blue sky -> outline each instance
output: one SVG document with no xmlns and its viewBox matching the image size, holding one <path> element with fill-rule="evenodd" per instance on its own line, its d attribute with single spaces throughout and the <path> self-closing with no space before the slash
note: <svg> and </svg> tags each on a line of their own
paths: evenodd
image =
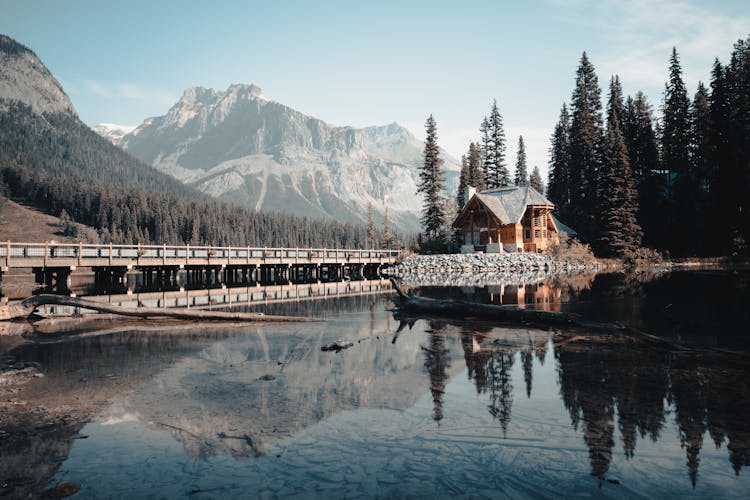
<svg viewBox="0 0 750 500">
<path fill-rule="evenodd" d="M 518 134 L 524 134 L 530 164 L 546 169 L 549 136 L 563 102 L 570 100 L 576 67 L 584 49 L 590 55 L 604 92 L 611 74 L 619 73 L 626 94 L 642 89 L 656 108 L 661 101 L 671 46 L 679 50 L 689 91 L 693 93 L 699 79 L 706 81 L 715 56 L 726 62 L 736 40 L 750 34 L 750 9 L 744 1 L 635 0 L 459 1 L 301 1 L 283 0 L 206 2 L 176 1 L 84 1 L 0 0 L 0 30 L 33 49 L 63 84 L 83 120 L 92 126 L 103 121 L 137 126 L 147 117 L 164 114 L 187 87 L 198 85 L 224 90 L 230 83 L 256 83 L 268 97 L 333 124 L 359 126 L 399 122 L 422 138 L 424 118 L 432 112 L 438 123 L 439 143 L 457 158 L 478 135 L 478 125 L 496 98 L 505 122 L 510 164 L 514 163 Z"/>
</svg>

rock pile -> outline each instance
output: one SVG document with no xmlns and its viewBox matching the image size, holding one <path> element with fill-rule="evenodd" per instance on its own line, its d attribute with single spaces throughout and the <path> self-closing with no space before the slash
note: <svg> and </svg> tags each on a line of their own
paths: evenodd
<svg viewBox="0 0 750 500">
<path fill-rule="evenodd" d="M 389 275 L 405 278 L 412 276 L 431 275 L 442 275 L 458 273 L 503 273 L 534 272 L 534 274 L 556 274 L 570 271 L 595 270 L 603 267 L 597 261 L 589 262 L 576 259 L 553 259 L 549 256 L 536 253 L 513 253 L 491 254 L 476 253 L 468 254 L 415 255 L 407 258 L 399 264 L 388 269 Z"/>
</svg>

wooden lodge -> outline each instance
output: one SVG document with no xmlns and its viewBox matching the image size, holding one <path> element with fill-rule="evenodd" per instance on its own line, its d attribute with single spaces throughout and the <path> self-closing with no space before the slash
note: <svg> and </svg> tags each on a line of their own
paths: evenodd
<svg viewBox="0 0 750 500">
<path fill-rule="evenodd" d="M 559 243 L 559 232 L 573 233 L 553 216 L 554 204 L 533 188 L 528 186 L 510 186 L 483 191 L 473 194 L 460 212 L 452 227 L 462 231 L 462 253 L 472 253 L 476 251 L 483 251 L 489 253 L 514 252 L 539 252 Z"/>
</svg>

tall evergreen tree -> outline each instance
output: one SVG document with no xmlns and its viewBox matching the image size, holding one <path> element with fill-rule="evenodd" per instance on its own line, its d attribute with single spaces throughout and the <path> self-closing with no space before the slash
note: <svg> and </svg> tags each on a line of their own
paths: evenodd
<svg viewBox="0 0 750 500">
<path fill-rule="evenodd" d="M 424 162 L 420 174 L 420 181 L 417 193 L 424 193 L 424 198 L 422 222 L 427 238 L 431 240 L 444 240 L 443 230 L 445 223 L 444 203 L 442 197 L 442 193 L 444 188 L 445 176 L 442 168 L 443 162 L 441 158 L 437 141 L 437 126 L 434 118 L 431 114 L 426 121 L 426 136 L 424 152 Z"/>
<path fill-rule="evenodd" d="M 484 190 L 486 185 L 485 182 L 481 156 L 479 148 L 473 141 L 469 144 L 468 158 L 469 176 L 468 185 L 474 187 L 478 191 Z"/>
<path fill-rule="evenodd" d="M 522 136 L 519 136 L 518 148 L 514 182 L 516 186 L 525 186 L 529 184 L 525 146 Z"/>
<path fill-rule="evenodd" d="M 618 78 L 613 77 L 611 81 L 607 117 L 607 127 L 604 148 L 604 155 L 600 181 L 600 208 L 601 226 L 600 233 L 595 245 L 602 255 L 622 257 L 637 249 L 641 241 L 641 229 L 637 222 L 637 193 L 635 181 L 630 166 L 627 148 L 619 126 L 622 120 L 617 114 L 624 112 L 621 89 Z"/>
<path fill-rule="evenodd" d="M 680 255 L 688 254 L 689 240 L 695 237 L 690 228 L 693 221 L 691 217 L 692 194 L 696 191 L 690 173 L 690 133 L 689 102 L 677 51 L 673 47 L 669 67 L 669 79 L 665 86 L 663 110 L 663 124 L 661 140 L 662 166 L 664 177 L 666 197 L 666 206 L 663 213 L 666 217 L 666 224 L 668 239 L 668 249 Z"/>
<path fill-rule="evenodd" d="M 491 173 L 495 162 L 494 155 L 495 151 L 492 145 L 491 128 L 488 118 L 485 115 L 480 126 L 481 141 L 479 145 L 479 152 L 482 163 L 482 176 L 485 187 L 490 187 L 491 177 Z"/>
<path fill-rule="evenodd" d="M 686 253 L 694 255 L 706 255 L 707 251 L 706 241 L 710 223 L 708 216 L 710 211 L 710 200 L 711 180 L 714 176 L 711 150 L 710 145 L 711 129 L 710 114 L 708 100 L 708 91 L 700 81 L 690 109 L 690 161 L 688 174 L 689 178 L 688 186 L 690 190 L 687 194 L 688 199 L 692 199 L 692 203 L 688 203 L 682 208 L 689 211 L 687 217 L 683 217 L 677 220 L 689 221 L 693 220 L 691 224 L 681 228 L 693 236 L 686 241 Z"/>
<path fill-rule="evenodd" d="M 372 203 L 368 201 L 367 218 L 367 248 L 375 248 L 377 245 L 377 233 L 375 227 L 373 216 L 373 212 Z"/>
<path fill-rule="evenodd" d="M 726 151 L 722 154 L 724 165 L 720 165 L 723 191 L 720 195 L 723 200 L 721 204 L 726 213 L 728 229 L 726 253 L 746 255 L 750 252 L 750 198 L 748 194 L 750 190 L 750 37 L 746 40 L 740 40 L 735 44 L 730 61 L 724 72 L 728 124 L 725 131 L 726 137 L 724 146 Z"/>
<path fill-rule="evenodd" d="M 532 173 L 529 180 L 529 185 L 540 193 L 544 195 L 545 189 L 543 180 L 539 170 L 538 166 L 534 166 Z"/>
<path fill-rule="evenodd" d="M 669 79 L 665 86 L 663 110 L 663 127 L 661 140 L 662 164 L 664 169 L 674 173 L 678 177 L 689 169 L 689 102 L 685 85 L 682 78 L 682 71 L 676 48 L 674 48 L 670 57 L 669 72 Z"/>
<path fill-rule="evenodd" d="M 735 187 L 734 173 L 732 168 L 730 140 L 731 135 L 730 102 L 730 86 L 727 69 L 716 59 L 713 66 L 711 76 L 711 91 L 709 99 L 710 120 L 712 124 L 710 136 L 711 159 L 715 167 L 711 185 L 712 220 L 717 237 L 709 240 L 709 253 L 726 254 L 730 252 L 731 234 L 737 230 L 738 225 L 732 214 L 733 205 L 731 201 Z"/>
<path fill-rule="evenodd" d="M 391 230 L 388 217 L 388 207 L 387 204 L 384 210 L 383 227 L 383 231 L 382 244 L 383 248 L 387 249 L 391 249 L 395 240 L 395 237 Z"/>
<path fill-rule="evenodd" d="M 491 155 L 492 163 L 488 165 L 488 175 L 486 181 L 489 188 L 503 187 L 510 185 L 510 176 L 505 161 L 505 153 L 506 149 L 504 128 L 502 118 L 497 105 L 497 101 L 494 99 L 488 122 L 490 129 L 490 141 L 492 153 Z"/>
<path fill-rule="evenodd" d="M 649 246 L 662 247 L 666 230 L 663 226 L 663 198 L 661 186 L 663 176 L 658 173 L 659 163 L 657 142 L 652 120 L 652 110 L 645 95 L 639 91 L 634 98 L 628 97 L 626 108 L 625 126 L 623 133 L 628 151 L 631 167 L 638 189 L 639 215 L 638 219 L 644 234 L 644 243 Z"/>
<path fill-rule="evenodd" d="M 571 182 L 569 169 L 570 161 L 570 118 L 566 104 L 563 104 L 558 122 L 555 127 L 551 140 L 551 145 L 549 150 L 548 197 L 556 206 L 557 213 L 569 223 Z"/>
<path fill-rule="evenodd" d="M 461 156 L 461 168 L 457 193 L 457 206 L 459 210 L 466 204 L 468 188 L 470 185 L 470 179 L 469 164 L 466 155 Z"/>
<path fill-rule="evenodd" d="M 576 85 L 572 97 L 572 117 L 570 133 L 570 211 L 569 218 L 572 226 L 584 241 L 591 242 L 597 235 L 599 226 L 597 189 L 602 160 L 603 131 L 601 107 L 601 93 L 593 66 L 584 51 L 576 75 Z"/>
</svg>

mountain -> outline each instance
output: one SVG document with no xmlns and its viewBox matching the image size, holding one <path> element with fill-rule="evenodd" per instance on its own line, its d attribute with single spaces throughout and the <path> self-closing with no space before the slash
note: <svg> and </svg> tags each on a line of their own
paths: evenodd
<svg viewBox="0 0 750 500">
<path fill-rule="evenodd" d="M 361 128 L 334 126 L 265 97 L 256 85 L 234 84 L 224 91 L 195 87 L 187 89 L 179 100 L 165 115 L 148 119 L 120 140 L 119 145 L 138 158 L 212 196 L 259 211 L 275 211 L 361 223 L 366 222 L 368 203 L 381 216 L 387 205 L 393 226 L 406 231 L 417 231 L 422 199 L 415 195 L 423 146 L 408 130 L 394 123 L 386 126 Z M 444 153 L 450 184 L 453 191 L 459 169 L 458 162 Z"/>
<path fill-rule="evenodd" d="M 36 113 L 66 113 L 76 117 L 75 111 L 71 102 L 59 83 L 39 59 L 31 50 L 5 35 L 0 34 L 0 97 L 19 101 L 28 105 Z"/>
<path fill-rule="evenodd" d="M 123 137 L 127 134 L 133 131 L 136 127 L 134 126 L 129 126 L 107 123 L 101 123 L 92 128 L 96 133 L 108 140 L 115 145 L 119 145 Z"/>
<path fill-rule="evenodd" d="M 0 35 L 0 165 L 19 165 L 38 174 L 50 175 L 118 189 L 132 188 L 204 199 L 204 195 L 143 163 L 101 137 L 80 120 L 70 100 L 58 82 L 33 51 L 5 35 Z"/>
</svg>

